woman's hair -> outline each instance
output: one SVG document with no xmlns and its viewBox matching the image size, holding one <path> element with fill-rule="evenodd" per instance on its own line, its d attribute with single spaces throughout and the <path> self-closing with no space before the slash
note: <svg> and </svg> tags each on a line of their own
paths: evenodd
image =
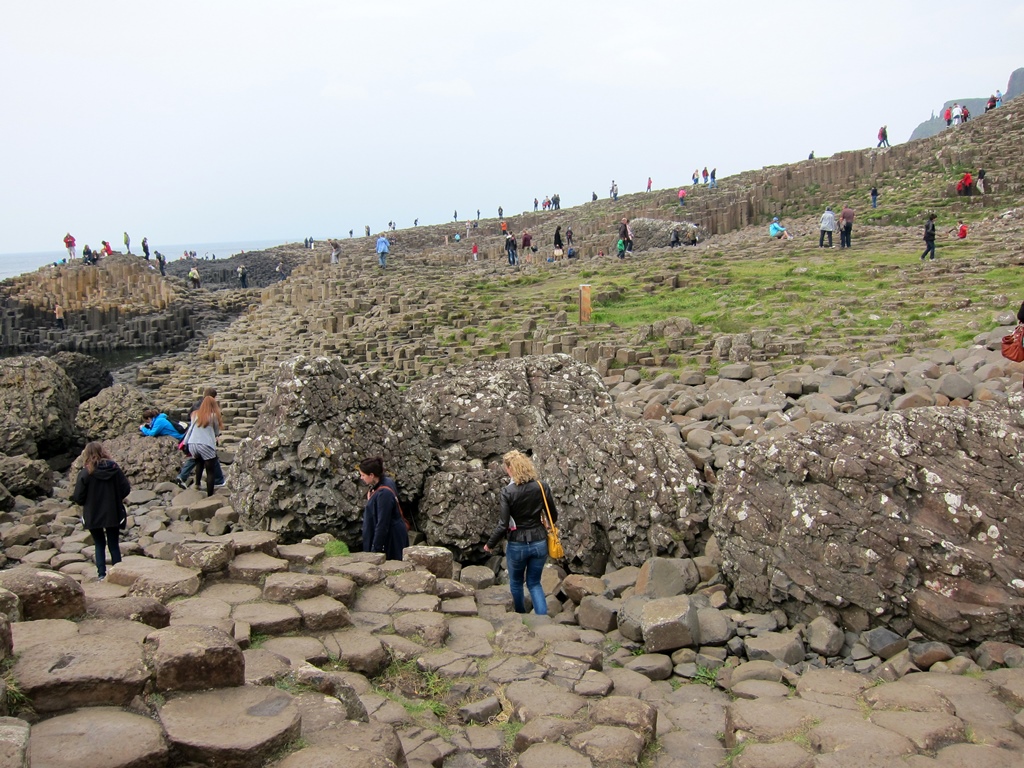
<svg viewBox="0 0 1024 768">
<path fill-rule="evenodd" d="M 503 455 L 503 462 L 513 480 L 516 485 L 523 485 L 532 480 L 537 480 L 537 472 L 531 459 L 517 450 L 513 450 Z"/>
<path fill-rule="evenodd" d="M 153 408 L 147 408 L 143 410 L 142 416 L 144 420 L 148 420 L 154 418 L 159 415 L 159 411 Z"/>
<path fill-rule="evenodd" d="M 557 225 L 556 228 L 556 233 L 560 232 L 561 230 L 561 225 Z"/>
<path fill-rule="evenodd" d="M 218 428 L 223 426 L 223 421 L 220 407 L 212 396 L 205 396 L 199 408 L 196 413 L 196 424 L 200 427 L 205 427 L 209 426 L 212 420 L 216 419 Z"/>
<path fill-rule="evenodd" d="M 83 459 L 85 468 L 91 474 L 99 463 L 103 460 L 112 460 L 112 457 L 103 445 L 99 441 L 94 441 L 87 444 L 83 452 Z"/>
<path fill-rule="evenodd" d="M 383 477 L 384 473 L 384 462 L 383 457 L 369 457 L 362 460 L 359 465 L 359 469 L 362 473 L 375 476 L 379 478 Z"/>
</svg>

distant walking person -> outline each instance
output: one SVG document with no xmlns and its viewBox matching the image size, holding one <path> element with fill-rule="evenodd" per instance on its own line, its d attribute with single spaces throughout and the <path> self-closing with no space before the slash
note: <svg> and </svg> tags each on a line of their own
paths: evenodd
<svg viewBox="0 0 1024 768">
<path fill-rule="evenodd" d="M 95 562 L 98 580 L 104 580 L 107 573 L 105 549 L 109 549 L 111 565 L 115 565 L 121 561 L 119 542 L 119 531 L 127 524 L 127 515 L 123 500 L 131 493 L 131 486 L 124 473 L 101 443 L 89 442 L 83 452 L 83 466 L 78 475 L 71 500 L 82 507 L 83 526 L 90 532 L 95 544 Z"/>
<path fill-rule="evenodd" d="M 473 261 L 478 261 L 478 255 L 479 251 L 477 243 L 473 242 L 471 250 Z"/>
<path fill-rule="evenodd" d="M 702 172 L 702 178 L 704 183 L 706 184 L 708 183 L 709 175 L 708 169 L 705 166 Z"/>
<path fill-rule="evenodd" d="M 819 248 L 825 247 L 824 242 L 826 235 L 828 240 L 828 247 L 833 249 L 833 235 L 836 225 L 836 219 L 831 207 L 827 207 L 820 220 L 819 227 L 820 231 L 819 242 Z"/>
<path fill-rule="evenodd" d="M 873 186 L 870 192 L 871 201 L 872 209 L 877 208 L 878 192 L 877 187 Z"/>
<path fill-rule="evenodd" d="M 852 227 L 855 215 L 853 210 L 847 205 L 843 209 L 840 216 L 840 249 L 852 247 L 851 240 Z"/>
<path fill-rule="evenodd" d="M 716 178 L 717 168 L 713 168 L 711 171 L 710 176 L 709 188 L 717 188 L 717 183 Z"/>
<path fill-rule="evenodd" d="M 193 266 L 188 273 L 188 277 L 191 282 L 193 288 L 197 289 L 201 287 L 200 276 L 197 267 Z"/>
<path fill-rule="evenodd" d="M 975 185 L 980 194 L 985 194 L 985 185 L 984 183 L 986 171 L 983 169 L 979 169 L 977 173 L 977 177 Z"/>
<path fill-rule="evenodd" d="M 126 254 L 131 254 L 130 247 L 130 238 L 127 232 L 123 232 L 123 240 L 126 250 Z"/>
<path fill-rule="evenodd" d="M 389 252 L 389 243 L 387 238 L 382 232 L 376 243 L 376 251 L 380 268 L 385 270 L 387 256 Z"/>
<path fill-rule="evenodd" d="M 920 258 L 923 262 L 930 253 L 930 259 L 935 260 L 936 227 L 935 224 L 936 214 L 929 215 L 925 225 L 923 238 L 926 245 L 925 249 Z"/>
<path fill-rule="evenodd" d="M 574 243 L 573 231 L 571 226 L 568 226 L 565 233 L 566 237 L 566 243 L 567 247 L 573 247 Z"/>
<path fill-rule="evenodd" d="M 330 263 L 333 264 L 339 264 L 339 259 L 340 245 L 335 239 L 330 239 L 329 244 L 331 248 Z"/>
<path fill-rule="evenodd" d="M 369 225 L 365 225 L 365 236 L 368 237 L 370 236 L 370 227 Z"/>
<path fill-rule="evenodd" d="M 65 311 L 62 305 L 58 301 L 54 308 L 54 312 L 57 328 L 62 331 L 66 329 L 65 322 Z"/>
<path fill-rule="evenodd" d="M 517 245 L 515 235 L 511 232 L 507 232 L 505 246 L 507 253 L 507 257 L 509 266 L 516 266 L 518 262 L 517 259 Z"/>
<path fill-rule="evenodd" d="M 248 288 L 247 271 L 245 265 L 240 265 L 236 271 L 238 278 L 240 282 L 241 288 L 246 289 Z"/>
<path fill-rule="evenodd" d="M 679 204 L 681 207 L 685 206 L 685 201 L 686 193 L 685 189 L 681 188 L 678 191 L 678 196 Z"/>
<path fill-rule="evenodd" d="M 646 190 L 648 193 L 651 192 L 652 188 L 652 179 L 650 176 L 647 181 L 647 186 Z"/>
<path fill-rule="evenodd" d="M 887 126 L 883 125 L 878 132 L 878 143 L 876 148 L 886 147 L 890 146 L 888 139 Z"/>
<path fill-rule="evenodd" d="M 68 232 L 63 240 L 63 241 L 68 253 L 69 259 L 73 259 L 76 258 L 76 239 Z"/>
<path fill-rule="evenodd" d="M 148 239 L 145 235 L 142 240 L 141 245 L 145 258 L 148 262 L 150 259 L 150 251 L 148 241 Z"/>
</svg>

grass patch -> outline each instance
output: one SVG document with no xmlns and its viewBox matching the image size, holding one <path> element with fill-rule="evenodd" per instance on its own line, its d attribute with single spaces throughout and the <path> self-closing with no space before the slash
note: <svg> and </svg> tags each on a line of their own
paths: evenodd
<svg viewBox="0 0 1024 768">
<path fill-rule="evenodd" d="M 525 725 L 523 722 L 510 720 L 507 720 L 499 724 L 499 729 L 503 732 L 505 739 L 505 745 L 507 749 L 512 750 L 513 749 L 516 737 Z"/>
<path fill-rule="evenodd" d="M 249 648 L 254 650 L 262 648 L 265 642 L 270 639 L 269 635 L 261 633 L 255 633 L 250 636 Z"/>
<path fill-rule="evenodd" d="M 450 708 L 444 700 L 451 691 L 451 680 L 433 672 L 421 670 L 415 661 L 402 661 L 394 658 L 388 666 L 373 682 L 375 692 L 401 705 L 412 715 L 429 711 L 442 720 L 449 715 Z"/>
<path fill-rule="evenodd" d="M 324 548 L 326 558 L 327 557 L 349 556 L 350 552 L 348 545 L 344 542 L 339 540 L 328 541 Z"/>
<path fill-rule="evenodd" d="M 716 687 L 717 683 L 718 668 L 712 668 L 701 665 L 697 665 L 696 673 L 693 679 L 693 683 L 705 685 L 709 687 Z"/>
<path fill-rule="evenodd" d="M 22 712 L 34 714 L 34 708 L 30 699 L 21 689 L 17 679 L 13 674 L 13 667 L 17 660 L 16 654 L 0 663 L 0 669 L 6 689 L 6 702 L 8 710 L 12 715 Z"/>
</svg>

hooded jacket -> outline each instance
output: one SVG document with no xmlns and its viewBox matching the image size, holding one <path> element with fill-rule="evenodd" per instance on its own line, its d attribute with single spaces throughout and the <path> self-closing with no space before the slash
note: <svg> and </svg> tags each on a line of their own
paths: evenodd
<svg viewBox="0 0 1024 768">
<path fill-rule="evenodd" d="M 834 214 L 831 210 L 827 210 L 822 216 L 820 220 L 819 229 L 823 231 L 835 231 L 836 219 Z"/>
<path fill-rule="evenodd" d="M 126 518 L 126 511 L 122 501 L 131 491 L 130 483 L 121 468 L 111 460 L 101 460 L 91 473 L 84 466 L 80 471 L 70 500 L 83 507 L 83 521 L 85 529 L 110 528 L 119 527 Z"/>
<path fill-rule="evenodd" d="M 141 433 L 148 436 L 161 436 L 165 435 L 172 436 L 179 440 L 183 438 L 183 433 L 175 427 L 164 413 L 161 413 L 152 419 L 152 423 L 150 427 L 140 426 Z"/>
</svg>

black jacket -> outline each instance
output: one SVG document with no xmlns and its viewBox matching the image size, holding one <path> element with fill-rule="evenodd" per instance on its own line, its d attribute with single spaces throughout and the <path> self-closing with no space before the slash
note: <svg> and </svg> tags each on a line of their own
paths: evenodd
<svg viewBox="0 0 1024 768">
<path fill-rule="evenodd" d="M 102 460 L 90 474 L 84 466 L 78 476 L 71 500 L 83 507 L 83 520 L 85 529 L 110 528 L 118 527 L 127 519 L 123 501 L 131 491 L 130 483 L 122 470 L 114 461 Z"/>
<path fill-rule="evenodd" d="M 507 536 L 510 541 L 534 541 L 546 538 L 543 522 L 547 517 L 540 486 L 537 480 L 532 480 L 521 486 L 510 483 L 502 489 L 500 496 L 500 511 L 499 520 L 486 545 L 492 548 L 503 538 Z M 550 488 L 545 482 L 544 489 L 552 518 L 557 522 L 558 514 Z"/>
<path fill-rule="evenodd" d="M 934 221 L 930 220 L 925 223 L 924 238 L 924 242 L 934 242 L 936 237 L 935 226 Z"/>
</svg>

